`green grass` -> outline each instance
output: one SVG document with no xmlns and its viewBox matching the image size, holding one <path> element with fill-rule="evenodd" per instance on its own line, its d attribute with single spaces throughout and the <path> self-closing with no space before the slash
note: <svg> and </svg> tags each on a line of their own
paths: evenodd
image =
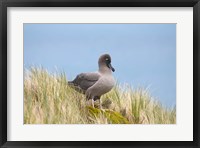
<svg viewBox="0 0 200 148">
<path fill-rule="evenodd" d="M 95 108 L 91 107 L 89 102 L 87 102 L 84 95 L 77 92 L 72 88 L 67 85 L 67 81 L 66 77 L 64 73 L 57 73 L 51 74 L 46 70 L 42 68 L 35 68 L 33 67 L 25 70 L 24 85 L 24 123 L 27 124 L 176 124 L 176 108 L 167 108 L 163 106 L 150 95 L 148 90 L 141 88 L 133 89 L 128 86 L 116 86 L 108 93 L 102 96 L 102 103 L 103 109 L 98 108 L 100 102 L 95 102 Z"/>
</svg>

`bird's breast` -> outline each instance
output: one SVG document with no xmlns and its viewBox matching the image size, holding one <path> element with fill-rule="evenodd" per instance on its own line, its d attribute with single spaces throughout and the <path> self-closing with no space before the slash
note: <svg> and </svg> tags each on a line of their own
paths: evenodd
<svg viewBox="0 0 200 148">
<path fill-rule="evenodd" d="M 93 95 L 101 96 L 102 95 L 110 91 L 113 87 L 115 83 L 115 81 L 113 77 L 112 78 L 112 74 L 111 76 L 103 76 L 96 82 L 98 83 L 94 83 L 96 84 L 90 88 Z"/>
<path fill-rule="evenodd" d="M 112 75 L 110 76 L 103 76 L 102 79 L 103 83 L 105 86 L 106 87 L 111 89 L 114 85 L 115 83 L 113 76 Z"/>
</svg>

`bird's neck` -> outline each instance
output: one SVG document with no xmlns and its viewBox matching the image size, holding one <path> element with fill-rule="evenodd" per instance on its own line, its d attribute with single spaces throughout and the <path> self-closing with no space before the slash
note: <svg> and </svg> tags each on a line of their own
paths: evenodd
<svg viewBox="0 0 200 148">
<path fill-rule="evenodd" d="M 110 69 L 106 66 L 103 66 L 99 67 L 99 72 L 105 74 L 106 73 L 107 74 L 111 74 L 112 73 L 111 70 L 112 69 Z"/>
</svg>

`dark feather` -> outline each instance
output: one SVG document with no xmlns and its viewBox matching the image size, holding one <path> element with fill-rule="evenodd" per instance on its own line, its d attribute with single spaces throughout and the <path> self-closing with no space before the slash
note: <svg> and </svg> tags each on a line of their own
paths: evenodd
<svg viewBox="0 0 200 148">
<path fill-rule="evenodd" d="M 77 75 L 75 79 L 73 81 L 69 81 L 68 83 L 70 86 L 74 86 L 72 87 L 79 92 L 84 93 L 85 93 L 86 90 L 90 87 L 94 85 L 98 80 L 100 76 L 98 73 L 82 73 L 78 75 Z"/>
</svg>

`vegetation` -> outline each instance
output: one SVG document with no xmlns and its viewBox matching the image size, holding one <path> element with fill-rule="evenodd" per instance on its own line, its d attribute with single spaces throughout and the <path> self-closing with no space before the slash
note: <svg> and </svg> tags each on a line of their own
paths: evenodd
<svg viewBox="0 0 200 148">
<path fill-rule="evenodd" d="M 67 80 L 65 74 L 63 73 L 50 74 L 48 71 L 42 68 L 31 68 L 25 70 L 24 85 L 24 123 L 27 124 L 176 124 L 176 111 L 175 107 L 171 109 L 162 106 L 158 101 L 154 100 L 146 89 L 140 88 L 134 90 L 128 86 L 117 86 L 111 91 L 103 96 L 102 97 L 102 103 L 103 109 L 98 108 L 100 102 L 95 102 L 96 107 L 94 109 L 90 104 L 90 102 L 86 101 L 85 96 L 77 92 L 72 88 L 67 85 Z"/>
</svg>

